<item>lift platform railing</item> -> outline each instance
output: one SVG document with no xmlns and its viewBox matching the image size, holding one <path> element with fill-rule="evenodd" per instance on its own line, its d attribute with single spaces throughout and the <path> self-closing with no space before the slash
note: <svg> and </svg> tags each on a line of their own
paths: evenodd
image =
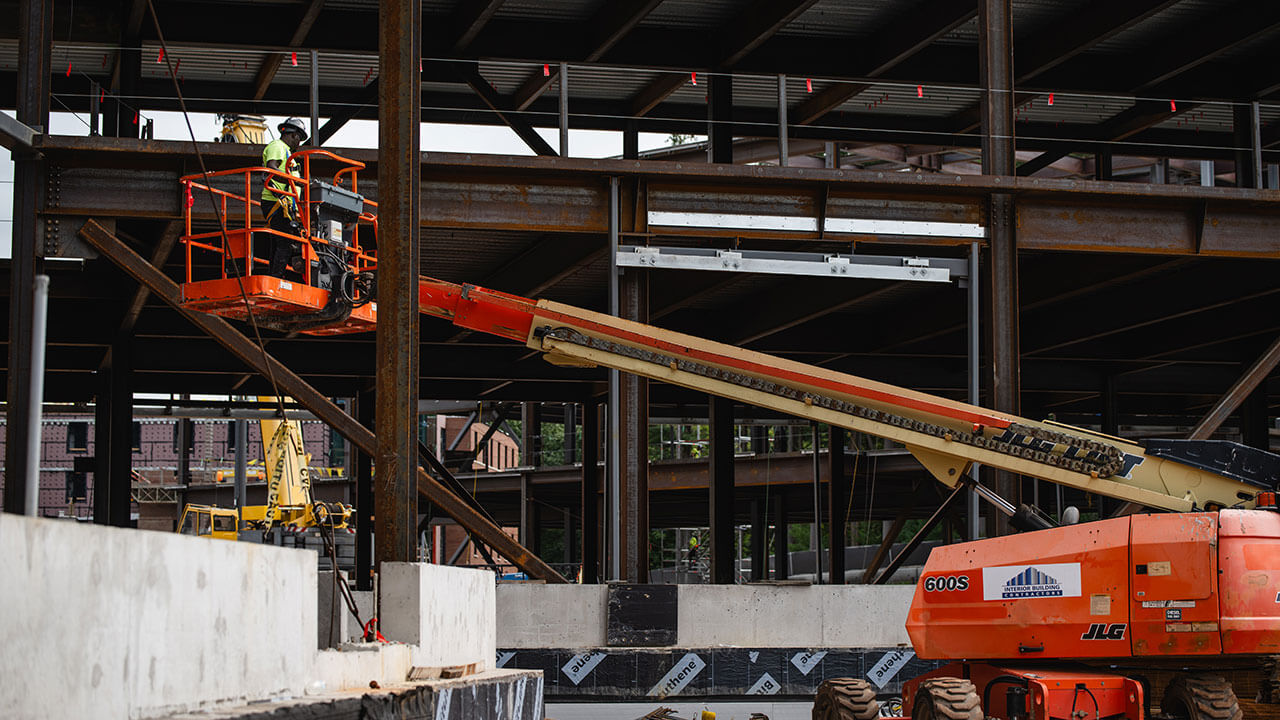
<svg viewBox="0 0 1280 720">
<path fill-rule="evenodd" d="M 180 239 L 185 249 L 185 282 L 193 283 L 194 250 L 212 252 L 220 257 L 219 278 L 229 278 L 227 258 L 243 260 L 242 275 L 255 275 L 255 266 L 269 264 L 268 259 L 254 256 L 252 240 L 273 235 L 301 243 L 305 268 L 317 259 L 317 245 L 334 247 L 345 252 L 353 271 L 359 272 L 376 269 L 376 257 L 362 248 L 358 232 L 354 232 L 340 248 L 319 235 L 313 225 L 313 207 L 319 202 L 312 198 L 312 159 L 319 156 L 341 166 L 327 181 L 333 185 L 359 193 L 358 172 L 366 167 L 364 163 L 346 158 L 316 147 L 291 154 L 288 162 L 298 161 L 302 175 L 296 176 L 265 166 L 248 167 L 182 177 L 184 233 Z M 299 210 L 297 220 L 300 232 L 295 235 L 270 228 L 258 209 L 263 202 L 255 196 L 274 179 L 284 186 L 272 185 L 271 190 L 277 197 L 290 199 Z M 193 223 L 197 193 L 208 193 L 215 199 L 222 226 L 212 231 L 195 233 Z M 378 227 L 376 202 L 364 199 L 364 209 L 355 224 L 371 227 L 376 245 Z"/>
</svg>

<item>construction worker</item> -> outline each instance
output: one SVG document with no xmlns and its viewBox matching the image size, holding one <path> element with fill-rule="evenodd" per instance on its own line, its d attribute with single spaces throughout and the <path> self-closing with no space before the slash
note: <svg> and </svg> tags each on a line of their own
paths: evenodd
<svg viewBox="0 0 1280 720">
<path fill-rule="evenodd" d="M 267 176 L 261 196 L 261 210 L 269 228 L 291 235 L 299 235 L 297 200 L 292 196 L 272 191 L 291 192 L 290 183 L 272 176 Z M 297 163 L 289 158 L 307 139 L 306 127 L 300 119 L 291 117 L 278 125 L 279 138 L 268 143 L 264 148 L 262 158 L 264 166 L 299 177 Z M 255 254 L 268 258 L 270 275 L 283 278 L 287 270 L 292 269 L 301 276 L 301 243 L 275 234 L 265 235 L 265 240 Z"/>
</svg>

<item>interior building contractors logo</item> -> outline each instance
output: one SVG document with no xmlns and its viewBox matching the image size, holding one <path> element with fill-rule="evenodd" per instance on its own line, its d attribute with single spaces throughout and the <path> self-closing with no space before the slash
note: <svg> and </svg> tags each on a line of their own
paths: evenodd
<svg viewBox="0 0 1280 720">
<path fill-rule="evenodd" d="M 1051 564 L 1021 565 L 983 568 L 983 586 L 984 600 L 1001 600 L 1039 598 L 1079 597 L 1081 593 L 1081 575 L 1079 563 L 1056 563 Z"/>
</svg>

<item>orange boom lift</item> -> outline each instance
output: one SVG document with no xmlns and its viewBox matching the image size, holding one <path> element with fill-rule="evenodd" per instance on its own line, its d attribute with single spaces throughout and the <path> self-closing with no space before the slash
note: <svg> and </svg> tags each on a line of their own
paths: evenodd
<svg viewBox="0 0 1280 720">
<path fill-rule="evenodd" d="M 1188 720 L 1240 720 L 1241 712 L 1231 685 L 1217 671 L 1232 667 L 1254 667 L 1280 652 L 1280 512 L 1275 508 L 1280 456 L 1226 441 L 1147 440 L 1141 444 L 1053 422 L 1039 422 L 545 300 L 537 301 L 475 286 L 422 278 L 419 285 L 420 312 L 528 345 L 556 364 L 607 367 L 900 442 L 951 492 L 944 509 L 971 487 L 1026 533 L 935 548 L 917 586 L 906 625 L 917 655 L 956 661 L 905 684 L 905 706 L 916 720 L 1141 720 L 1155 715 Z M 371 204 L 356 194 L 359 164 L 323 153 L 342 168 L 325 184 L 311 178 L 307 150 L 300 181 L 261 167 L 218 174 L 235 179 L 238 190 L 212 189 L 224 204 L 244 205 L 242 219 L 222 242 L 220 231 L 191 234 L 190 200 L 187 204 L 187 307 L 243 319 L 248 304 L 273 327 L 323 334 L 372 330 L 376 321 L 376 261 L 356 243 L 357 226 L 377 227 Z M 292 239 L 309 247 L 311 274 L 299 284 L 251 273 L 251 238 L 270 231 L 253 225 L 251 174 L 272 173 L 298 186 L 297 197 L 309 220 Z M 967 477 L 974 462 L 1162 511 L 1060 527 L 1029 506 L 1016 507 Z M 815 701 L 814 718 L 867 720 L 879 714 L 874 688 L 861 678 L 824 682 Z M 220 277 L 193 281 L 192 250 L 221 254 Z M 227 256 L 241 261 L 244 277 L 227 274 Z M 1166 676 L 1167 684 L 1155 689 L 1151 678 Z M 206 189 L 187 177 L 184 188 Z"/>
</svg>

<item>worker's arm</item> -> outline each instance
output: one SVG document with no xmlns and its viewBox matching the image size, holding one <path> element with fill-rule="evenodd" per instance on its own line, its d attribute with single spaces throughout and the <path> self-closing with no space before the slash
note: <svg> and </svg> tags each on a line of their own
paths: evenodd
<svg viewBox="0 0 1280 720">
<path fill-rule="evenodd" d="M 276 159 L 266 160 L 266 166 L 272 169 L 277 170 L 281 170 L 281 161 Z"/>
</svg>

